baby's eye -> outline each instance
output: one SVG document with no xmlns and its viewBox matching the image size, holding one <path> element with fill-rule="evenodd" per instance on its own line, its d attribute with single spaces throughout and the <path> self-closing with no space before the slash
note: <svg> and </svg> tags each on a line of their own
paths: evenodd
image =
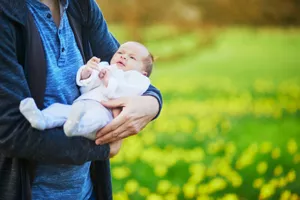
<svg viewBox="0 0 300 200">
<path fill-rule="evenodd" d="M 136 58 L 132 56 L 130 56 L 131 59 L 136 60 Z"/>
<path fill-rule="evenodd" d="M 116 53 L 121 54 L 123 53 L 119 51 Z"/>
</svg>

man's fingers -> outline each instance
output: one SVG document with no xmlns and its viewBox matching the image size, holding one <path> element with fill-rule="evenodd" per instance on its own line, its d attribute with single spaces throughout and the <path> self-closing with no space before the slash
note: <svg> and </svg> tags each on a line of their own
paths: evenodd
<svg viewBox="0 0 300 200">
<path fill-rule="evenodd" d="M 106 143 L 108 143 L 113 142 L 115 138 L 112 136 L 114 134 L 112 133 L 105 135 L 104 136 L 100 138 L 95 140 L 96 145 L 104 144 L 104 141 L 110 141 Z"/>
<path fill-rule="evenodd" d="M 122 125 L 120 126 L 116 129 L 102 136 L 98 137 L 96 144 L 104 144 L 109 143 L 116 140 L 125 138 L 129 136 L 137 134 L 141 129 L 142 128 L 140 125 L 139 121 L 135 122 L 127 121 Z"/>
<path fill-rule="evenodd" d="M 107 134 L 116 130 L 117 129 L 126 122 L 126 117 L 125 119 L 124 115 L 120 114 L 119 116 L 115 118 L 107 125 L 99 131 L 97 132 L 96 137 L 97 138 L 98 138 Z"/>
<path fill-rule="evenodd" d="M 136 134 L 131 134 L 133 133 L 128 130 L 125 130 L 124 132 L 118 135 L 118 139 L 123 139 L 131 135 L 135 135 Z"/>
<path fill-rule="evenodd" d="M 99 144 L 105 144 L 117 141 L 127 137 L 130 135 L 130 131 L 126 130 L 124 130 L 124 131 L 120 133 L 116 136 L 113 136 L 113 132 L 111 135 L 111 133 L 106 135 L 101 138 L 97 139 L 96 142 L 97 146 Z"/>
<path fill-rule="evenodd" d="M 127 100 L 127 99 L 123 97 L 122 99 L 122 97 L 120 98 L 106 101 L 102 101 L 101 104 L 106 107 L 108 108 L 112 108 L 110 109 L 115 108 L 122 107 L 126 104 Z"/>
</svg>

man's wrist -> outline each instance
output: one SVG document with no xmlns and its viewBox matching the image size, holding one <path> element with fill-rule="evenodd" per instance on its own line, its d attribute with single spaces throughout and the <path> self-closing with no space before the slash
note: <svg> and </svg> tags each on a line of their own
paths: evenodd
<svg viewBox="0 0 300 200">
<path fill-rule="evenodd" d="M 157 106 L 156 112 L 157 111 L 155 116 L 154 116 L 152 120 L 156 119 L 159 115 L 161 111 L 162 107 L 162 102 L 160 98 L 162 97 L 160 96 L 154 92 L 150 91 L 148 91 L 142 95 L 145 97 L 152 97 L 152 100 L 153 98 L 157 100 L 156 101 L 154 100 L 153 99 L 153 104 Z"/>
<path fill-rule="evenodd" d="M 148 102 L 151 102 L 150 105 L 151 108 L 156 111 L 154 114 L 153 118 L 155 118 L 159 112 L 160 106 L 158 99 L 154 96 L 150 95 L 144 95 L 144 97 L 148 99 Z"/>
</svg>

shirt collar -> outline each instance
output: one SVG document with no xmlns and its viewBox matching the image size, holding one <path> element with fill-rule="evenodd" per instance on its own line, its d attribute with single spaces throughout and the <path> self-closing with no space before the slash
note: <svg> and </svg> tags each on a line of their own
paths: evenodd
<svg viewBox="0 0 300 200">
<path fill-rule="evenodd" d="M 67 9 L 69 4 L 69 0 L 60 0 L 60 2 L 64 10 L 66 10 Z"/>
<path fill-rule="evenodd" d="M 27 0 L 27 2 L 38 7 L 39 8 L 44 10 L 45 9 L 49 9 L 46 5 L 40 2 L 40 0 Z M 66 9 L 67 9 L 69 4 L 69 0 L 60 0 L 60 6 L 64 12 Z"/>
</svg>

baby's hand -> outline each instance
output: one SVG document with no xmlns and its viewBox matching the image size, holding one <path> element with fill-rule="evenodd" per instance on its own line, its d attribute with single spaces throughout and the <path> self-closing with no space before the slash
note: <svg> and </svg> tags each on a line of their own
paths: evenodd
<svg viewBox="0 0 300 200">
<path fill-rule="evenodd" d="M 108 83 L 110 74 L 110 70 L 108 68 L 104 68 L 100 70 L 99 75 L 100 80 L 102 80 L 106 88 L 108 85 Z"/>
<path fill-rule="evenodd" d="M 96 57 L 94 57 L 90 59 L 85 66 L 81 73 L 81 80 L 89 78 L 92 73 L 93 69 L 98 70 L 99 70 L 98 68 L 98 64 L 100 61 L 100 59 Z"/>
</svg>

